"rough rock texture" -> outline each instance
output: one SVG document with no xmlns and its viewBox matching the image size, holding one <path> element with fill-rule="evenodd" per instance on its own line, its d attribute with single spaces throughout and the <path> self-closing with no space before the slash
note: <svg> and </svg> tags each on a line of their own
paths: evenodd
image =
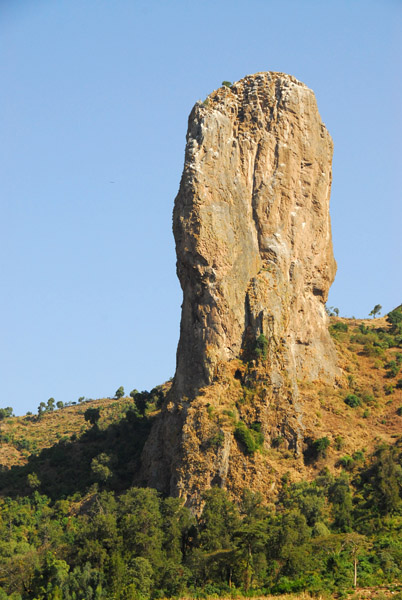
<svg viewBox="0 0 402 600">
<path fill-rule="evenodd" d="M 174 231 L 177 253 L 177 271 L 183 291 L 181 330 L 177 356 L 177 368 L 169 403 L 154 428 L 143 454 L 143 475 L 148 483 L 171 493 L 194 496 L 189 479 L 196 477 L 205 488 L 215 481 L 226 486 L 234 450 L 233 425 L 223 426 L 220 445 L 207 466 L 203 446 L 208 427 L 192 444 L 188 443 L 190 432 L 200 430 L 207 419 L 205 406 L 198 396 L 201 389 L 221 382 L 223 371 L 229 377 L 226 365 L 241 362 L 261 332 L 268 340 L 268 353 L 264 365 L 254 369 L 254 387 L 263 387 L 254 403 L 255 415 L 239 414 L 243 420 L 258 419 L 267 438 L 272 424 L 287 437 L 289 447 L 300 453 L 300 444 L 303 437 L 302 409 L 298 397 L 298 380 L 333 382 L 336 375 L 335 351 L 327 330 L 327 320 L 324 304 L 336 270 L 332 248 L 329 209 L 331 178 L 332 140 L 320 118 L 313 92 L 293 77 L 280 73 L 259 73 L 211 93 L 205 102 L 197 102 L 189 118 L 184 170 L 174 209 Z M 245 371 L 240 365 L 231 375 L 250 387 L 251 369 L 250 363 Z M 245 484 L 250 483 L 250 458 L 244 464 Z M 280 417 L 267 414 L 274 398 Z M 191 454 L 198 456 L 197 467 L 191 467 Z"/>
</svg>

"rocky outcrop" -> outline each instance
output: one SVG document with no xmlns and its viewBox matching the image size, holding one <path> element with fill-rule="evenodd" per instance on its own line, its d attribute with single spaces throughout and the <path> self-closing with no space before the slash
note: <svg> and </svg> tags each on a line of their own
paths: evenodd
<svg viewBox="0 0 402 600">
<path fill-rule="evenodd" d="M 258 73 L 215 91 L 203 102 L 197 102 L 189 117 L 184 169 L 179 192 L 175 201 L 173 226 L 177 253 L 177 272 L 183 291 L 182 319 L 175 377 L 168 404 L 150 436 L 143 455 L 143 475 L 149 483 L 172 493 L 188 494 L 191 452 L 202 458 L 196 469 L 198 479 L 208 471 L 203 485 L 207 487 L 218 477 L 220 484 L 226 485 L 235 443 L 230 425 L 221 429 L 221 443 L 214 455 L 214 467 L 206 466 L 202 447 L 206 433 L 198 435 L 196 422 L 205 420 L 205 407 L 199 393 L 220 383 L 224 372 L 235 378 L 240 386 L 249 385 L 253 368 L 255 385 L 264 388 L 253 405 L 259 414 L 252 416 L 264 427 L 267 440 L 274 422 L 277 431 L 285 432 L 289 446 L 299 453 L 303 432 L 302 410 L 298 398 L 298 380 L 333 382 L 336 372 L 335 351 L 328 334 L 325 301 L 336 270 L 332 248 L 329 209 L 331 178 L 332 140 L 320 118 L 313 91 L 293 77 L 280 73 Z M 252 362 L 252 347 L 261 334 L 267 339 L 266 359 L 258 364 Z M 281 418 L 269 416 L 268 407 L 273 405 L 273 399 Z M 198 441 L 186 446 L 191 429 Z"/>
</svg>

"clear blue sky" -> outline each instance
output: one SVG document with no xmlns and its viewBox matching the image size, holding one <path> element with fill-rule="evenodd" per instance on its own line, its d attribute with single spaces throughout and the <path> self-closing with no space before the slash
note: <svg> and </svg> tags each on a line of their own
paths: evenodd
<svg viewBox="0 0 402 600">
<path fill-rule="evenodd" d="M 181 292 L 175 273 L 175 254 L 170 218 L 182 171 L 187 120 L 191 107 L 226 80 L 235 81 L 253 72 L 273 70 L 292 74 L 315 90 L 321 115 L 335 141 L 331 211 L 338 272 L 329 301 L 345 316 L 365 317 L 377 302 L 387 311 L 402 302 L 401 207 L 401 29 L 402 3 L 398 0 L 281 0 L 186 0 L 0 0 L 0 72 L 2 87 L 0 102 L 1 293 L 0 302 L 0 406 L 12 406 L 19 415 L 51 397 L 64 401 L 113 395 L 117 387 L 149 389 L 173 375 L 179 330 Z"/>
</svg>

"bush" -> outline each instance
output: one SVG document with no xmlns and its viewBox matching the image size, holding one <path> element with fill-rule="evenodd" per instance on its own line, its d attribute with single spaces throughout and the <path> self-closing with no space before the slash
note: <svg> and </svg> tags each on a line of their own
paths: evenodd
<svg viewBox="0 0 402 600">
<path fill-rule="evenodd" d="M 222 82 L 222 86 L 230 88 L 232 87 L 232 83 L 230 81 L 226 81 L 226 80 Z"/>
<path fill-rule="evenodd" d="M 340 322 L 336 322 L 338 323 L 333 324 L 330 329 L 334 331 L 343 332 L 347 332 L 348 330 L 348 326 L 346 323 Z"/>
<path fill-rule="evenodd" d="M 254 354 L 257 359 L 266 359 L 267 355 L 268 345 L 268 340 L 265 335 L 261 333 L 257 339 L 255 343 Z"/>
<path fill-rule="evenodd" d="M 353 408 L 357 407 L 361 405 L 361 401 L 359 397 L 357 395 L 353 394 L 349 394 L 344 400 L 345 404 Z"/>
<path fill-rule="evenodd" d="M 399 307 L 395 309 L 389 313 L 388 314 L 386 319 L 391 326 L 390 329 L 392 333 L 397 334 L 401 334 L 402 332 L 402 306 L 399 306 Z"/>
<path fill-rule="evenodd" d="M 100 418 L 100 409 L 98 408 L 88 408 L 84 414 L 84 420 L 90 422 L 91 425 L 96 426 Z"/>
<path fill-rule="evenodd" d="M 339 459 L 339 465 L 346 469 L 346 470 L 350 470 L 354 467 L 355 463 L 354 459 L 350 456 L 349 455 L 345 455 Z"/>
<path fill-rule="evenodd" d="M 390 362 L 385 365 L 385 367 L 388 371 L 387 375 L 385 375 L 389 378 L 393 378 L 399 373 L 400 367 L 395 360 L 391 360 Z"/>
<path fill-rule="evenodd" d="M 220 430 L 213 435 L 211 437 L 208 441 L 208 445 L 215 450 L 223 446 L 224 442 L 224 431 Z"/>
<path fill-rule="evenodd" d="M 318 439 L 313 442 L 312 447 L 314 454 L 318 457 L 325 457 L 327 452 L 327 450 L 330 445 L 330 441 L 328 437 L 324 437 Z"/>
<path fill-rule="evenodd" d="M 246 426 L 244 422 L 240 421 L 236 424 L 234 435 L 237 441 L 243 445 L 245 450 L 247 454 L 252 455 L 262 445 L 263 441 L 263 437 L 261 432 L 250 429 Z"/>
<path fill-rule="evenodd" d="M 342 436 L 338 435 L 335 438 L 335 446 L 336 450 L 340 451 L 343 448 L 344 444 L 344 440 Z"/>
</svg>

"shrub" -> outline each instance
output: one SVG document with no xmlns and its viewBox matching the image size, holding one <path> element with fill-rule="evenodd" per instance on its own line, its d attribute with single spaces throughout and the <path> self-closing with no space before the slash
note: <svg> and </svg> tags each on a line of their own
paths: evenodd
<svg viewBox="0 0 402 600">
<path fill-rule="evenodd" d="M 359 462 L 364 461 L 364 454 L 363 450 L 358 450 L 353 453 L 352 457 L 354 461 Z"/>
<path fill-rule="evenodd" d="M 89 408 L 85 411 L 84 415 L 84 419 L 94 426 L 96 426 L 100 418 L 100 409 L 98 408 Z"/>
<path fill-rule="evenodd" d="M 384 355 L 384 350 L 380 345 L 376 345 L 370 342 L 364 345 L 363 350 L 364 355 L 370 357 L 379 357 Z"/>
<path fill-rule="evenodd" d="M 255 343 L 254 353 L 256 358 L 259 359 L 266 359 L 267 355 L 268 345 L 268 340 L 265 335 L 261 333 L 257 339 Z"/>
<path fill-rule="evenodd" d="M 218 430 L 208 441 L 208 445 L 215 450 L 222 446 L 224 442 L 224 433 L 222 430 Z"/>
<path fill-rule="evenodd" d="M 353 408 L 357 407 L 361 405 L 361 401 L 359 397 L 357 395 L 353 394 L 349 394 L 344 400 L 345 404 Z"/>
<path fill-rule="evenodd" d="M 318 457 L 325 457 L 327 452 L 327 450 L 330 445 L 330 441 L 328 437 L 324 437 L 317 439 L 313 442 L 312 447 L 314 454 Z"/>
<path fill-rule="evenodd" d="M 362 402 L 368 405 L 372 405 L 376 403 L 376 401 L 374 395 L 369 392 L 363 392 L 361 396 L 361 398 Z"/>
<path fill-rule="evenodd" d="M 222 82 L 222 86 L 230 88 L 232 87 L 232 83 L 230 81 L 226 81 L 226 80 Z"/>
<path fill-rule="evenodd" d="M 348 326 L 346 323 L 340 322 L 336 322 L 338 323 L 333 324 L 330 329 L 334 331 L 345 332 L 349 331 L 348 330 Z"/>
<path fill-rule="evenodd" d="M 387 375 L 385 375 L 389 378 L 393 378 L 399 373 L 400 367 L 395 360 L 391 361 L 385 365 L 385 367 L 388 371 Z"/>
<path fill-rule="evenodd" d="M 339 459 L 339 465 L 346 469 L 347 470 L 351 470 L 354 466 L 355 462 L 351 456 L 347 455 L 345 455 Z"/>
<path fill-rule="evenodd" d="M 242 444 L 247 454 L 252 455 L 262 445 L 263 441 L 263 437 L 261 432 L 250 429 L 246 426 L 244 422 L 240 421 L 236 425 L 234 433 L 236 440 Z"/>
<path fill-rule="evenodd" d="M 389 313 L 388 314 L 386 319 L 391 326 L 390 329 L 392 333 L 397 334 L 401 334 L 402 332 L 402 306 L 399 306 L 399 307 L 395 309 Z"/>
<path fill-rule="evenodd" d="M 278 448 L 284 443 L 285 439 L 283 436 L 277 436 L 273 438 L 271 442 L 272 447 L 277 448 Z"/>
<path fill-rule="evenodd" d="M 344 440 L 342 436 L 338 435 L 335 438 L 335 446 L 336 450 L 340 451 L 343 448 L 344 444 Z"/>
<path fill-rule="evenodd" d="M 402 406 L 400 406 L 396 411 L 396 413 L 398 416 L 402 416 Z"/>
</svg>

